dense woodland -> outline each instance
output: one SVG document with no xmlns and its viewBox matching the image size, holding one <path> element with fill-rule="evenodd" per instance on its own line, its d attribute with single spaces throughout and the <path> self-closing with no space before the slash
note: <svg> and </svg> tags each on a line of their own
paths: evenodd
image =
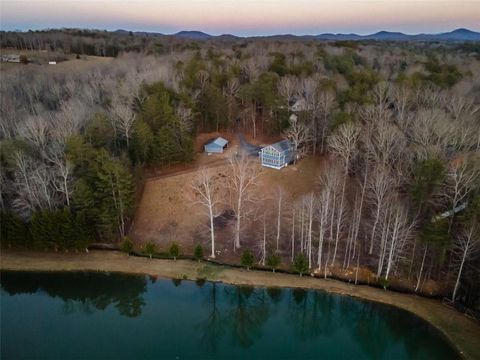
<svg viewBox="0 0 480 360">
<path fill-rule="evenodd" d="M 292 262 L 300 272 L 316 269 L 317 273 L 328 277 L 330 267 L 369 268 L 386 287 L 392 277 L 410 279 L 416 292 L 432 279 L 445 285 L 449 297 L 478 311 L 480 294 L 480 66 L 478 45 L 449 43 L 279 41 L 256 39 L 193 41 L 105 33 L 65 31 L 27 34 L 1 33 L 2 46 L 26 50 L 48 50 L 69 56 L 79 54 L 115 56 L 114 61 L 76 70 L 46 71 L 45 67 L 29 64 L 1 69 L 1 172 L 0 193 L 2 245 L 57 250 L 83 249 L 94 241 L 121 242 L 128 234 L 143 169 L 190 162 L 195 158 L 194 141 L 197 132 L 233 129 L 286 137 L 292 142 L 299 157 L 322 156 L 329 159 L 316 188 L 299 199 L 287 199 L 278 188 L 276 211 L 263 210 L 263 220 L 276 228 L 275 243 L 269 244 L 260 236 L 260 247 L 246 252 L 241 240 L 253 235 L 244 232 L 241 223 L 259 221 L 244 210 L 245 204 L 258 207 L 256 214 L 262 213 L 262 202 L 249 199 L 258 171 L 250 158 L 242 156 L 231 159 L 231 189 L 236 195 L 232 205 L 237 220 L 231 245 L 243 250 L 242 263 L 258 262 L 273 267 Z M 195 186 L 210 213 L 212 256 L 215 243 L 213 217 L 215 178 L 205 171 Z M 296 120 L 290 119 L 289 105 L 299 100 L 303 105 Z"/>
</svg>

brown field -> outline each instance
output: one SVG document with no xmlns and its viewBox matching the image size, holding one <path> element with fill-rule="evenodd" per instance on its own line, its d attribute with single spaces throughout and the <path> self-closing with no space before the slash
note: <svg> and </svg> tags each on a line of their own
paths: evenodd
<svg viewBox="0 0 480 360">
<path fill-rule="evenodd" d="M 76 59 L 76 55 L 59 53 L 55 52 L 37 51 L 20 50 L 0 49 L 0 54 L 15 54 L 28 56 L 27 57 L 32 62 L 26 65 L 19 63 L 10 63 L 4 62 L 0 63 L 0 71 L 6 71 L 18 69 L 33 69 L 52 72 L 59 71 L 63 71 L 66 69 L 70 71 L 80 72 L 84 71 L 93 66 L 104 64 L 114 61 L 114 58 L 110 57 L 103 57 L 82 55 L 80 59 Z M 54 61 L 58 58 L 63 60 L 59 61 L 58 60 L 56 65 L 49 65 L 48 61 Z"/>
<path fill-rule="evenodd" d="M 191 252 L 196 243 L 202 243 L 206 249 L 209 243 L 208 216 L 200 204 L 195 204 L 193 191 L 191 185 L 201 167 L 208 167 L 219 176 L 223 201 L 218 210 L 218 214 L 229 208 L 226 176 L 229 170 L 227 157 L 229 153 L 236 150 L 235 139 L 226 154 L 210 155 L 200 154 L 196 162 L 188 167 L 177 167 L 173 169 L 165 169 L 146 181 L 143 194 L 138 207 L 130 235 L 140 247 L 147 241 L 154 241 L 160 249 L 166 250 L 172 241 L 177 241 L 185 252 Z M 285 198 L 284 207 L 286 212 L 291 202 L 314 188 L 324 161 L 322 158 L 307 158 L 295 165 L 291 165 L 281 170 L 261 168 L 261 172 L 256 190 L 256 197 L 261 196 L 273 199 L 279 186 L 285 189 Z M 222 229 L 216 230 L 217 246 L 222 260 L 229 260 L 232 253 L 232 237 L 233 223 Z M 199 144 L 211 138 L 212 133 L 199 138 Z M 255 241 L 254 237 L 249 237 L 246 242 Z M 248 229 L 248 233 L 252 233 L 252 229 Z M 254 208 L 255 204 L 249 206 Z M 272 204 L 271 208 L 277 205 Z"/>
</svg>

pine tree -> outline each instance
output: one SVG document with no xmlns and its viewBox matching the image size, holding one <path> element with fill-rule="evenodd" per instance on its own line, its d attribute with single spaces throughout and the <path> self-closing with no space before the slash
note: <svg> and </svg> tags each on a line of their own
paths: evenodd
<svg viewBox="0 0 480 360">
<path fill-rule="evenodd" d="M 0 239 L 2 245 L 13 246 L 30 246 L 30 238 L 28 230 L 27 225 L 22 222 L 19 217 L 18 217 L 12 213 L 4 211 L 0 211 Z"/>
<path fill-rule="evenodd" d="M 244 250 L 241 256 L 241 265 L 244 266 L 249 270 L 250 268 L 254 263 L 255 259 L 253 255 L 249 250 Z"/>
<path fill-rule="evenodd" d="M 116 233 L 119 238 L 125 236 L 128 217 L 133 207 L 133 196 L 134 188 L 132 176 L 126 167 L 118 160 L 110 158 L 107 152 L 102 149 L 97 158 L 98 169 L 97 173 L 95 198 L 97 199 L 98 208 L 100 209 L 99 220 L 104 234 L 112 236 Z"/>
<path fill-rule="evenodd" d="M 169 253 L 170 257 L 171 257 L 175 260 L 176 260 L 180 253 L 180 249 L 178 244 L 176 242 L 172 242 L 172 243 L 169 249 Z"/>
<path fill-rule="evenodd" d="M 39 211 L 34 213 L 33 214 L 31 220 L 31 232 L 34 246 L 38 248 L 45 248 L 54 249 L 58 250 L 59 242 L 59 232 L 57 227 L 53 218 L 52 212 L 48 211 Z"/>
<path fill-rule="evenodd" d="M 199 244 L 197 244 L 194 249 L 194 256 L 196 260 L 200 261 L 203 257 L 203 249 L 201 245 Z"/>
<path fill-rule="evenodd" d="M 149 163 L 151 155 L 151 151 L 153 144 L 154 139 L 154 135 L 151 129 L 147 123 L 140 119 L 135 122 L 134 134 L 132 141 L 132 158 L 134 162 L 141 163 Z"/>
<path fill-rule="evenodd" d="M 294 268 L 296 272 L 298 272 L 301 277 L 308 269 L 308 263 L 306 258 L 304 254 L 300 254 L 296 256 L 294 260 Z"/>
</svg>

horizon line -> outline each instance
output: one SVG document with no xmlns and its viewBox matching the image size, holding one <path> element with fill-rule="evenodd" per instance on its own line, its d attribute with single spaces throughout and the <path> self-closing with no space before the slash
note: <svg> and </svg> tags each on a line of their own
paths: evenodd
<svg viewBox="0 0 480 360">
<path fill-rule="evenodd" d="M 437 35 L 445 33 L 449 33 L 458 30 L 465 30 L 480 33 L 480 29 L 478 30 L 462 26 L 454 27 L 453 29 L 436 32 L 423 32 L 409 33 L 401 31 L 395 31 L 383 29 L 372 32 L 357 32 L 353 31 L 341 32 L 326 31 L 314 33 L 308 33 L 296 34 L 291 32 L 281 33 L 267 33 L 252 35 L 240 35 L 232 32 L 226 33 L 222 33 L 208 32 L 203 30 L 193 29 L 185 30 L 185 29 L 170 33 L 158 31 L 159 30 L 134 30 L 123 28 L 111 29 L 103 28 L 105 29 L 90 27 L 63 26 L 59 27 L 49 27 L 34 29 L 0 29 L 0 32 L 22 32 L 20 33 L 60 30 L 67 30 L 71 29 L 80 30 L 95 31 L 112 32 L 123 31 L 135 33 L 148 33 L 169 36 L 173 36 L 183 32 L 196 32 L 211 36 L 219 37 L 220 36 L 233 36 L 243 38 L 258 37 L 281 36 L 294 36 L 298 37 L 307 36 L 315 36 L 327 34 L 340 35 L 353 35 L 366 36 L 384 32 L 401 34 L 409 36 L 422 35 Z"/>
</svg>

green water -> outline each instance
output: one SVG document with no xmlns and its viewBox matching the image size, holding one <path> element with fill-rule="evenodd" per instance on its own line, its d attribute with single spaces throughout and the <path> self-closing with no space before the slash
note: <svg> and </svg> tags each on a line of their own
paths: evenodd
<svg viewBox="0 0 480 360">
<path fill-rule="evenodd" d="M 1 359 L 44 358 L 64 359 L 123 358 L 187 359 L 191 358 L 282 359 L 457 359 L 458 355 L 435 329 L 411 314 L 391 307 L 316 291 L 284 289 L 246 288 L 206 282 L 198 283 L 187 281 L 153 280 L 147 277 L 102 273 L 37 273 L 1 272 Z"/>
</svg>

